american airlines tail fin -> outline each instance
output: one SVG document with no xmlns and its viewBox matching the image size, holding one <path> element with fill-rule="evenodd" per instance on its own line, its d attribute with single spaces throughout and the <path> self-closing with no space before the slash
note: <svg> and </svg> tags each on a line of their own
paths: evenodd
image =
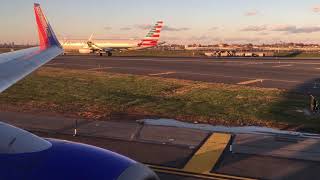
<svg viewBox="0 0 320 180">
<path fill-rule="evenodd" d="M 149 32 L 144 39 L 142 39 L 138 46 L 144 48 L 153 47 L 158 45 L 158 42 L 160 38 L 160 34 L 162 29 L 164 25 L 163 21 L 158 21 L 155 25 Z"/>
<path fill-rule="evenodd" d="M 38 30 L 40 45 L 40 49 L 44 49 L 48 48 L 52 46 L 56 46 L 61 47 L 61 46 L 57 38 L 45 16 L 43 13 L 39 4 L 35 3 L 34 5 L 34 9 Z"/>
</svg>

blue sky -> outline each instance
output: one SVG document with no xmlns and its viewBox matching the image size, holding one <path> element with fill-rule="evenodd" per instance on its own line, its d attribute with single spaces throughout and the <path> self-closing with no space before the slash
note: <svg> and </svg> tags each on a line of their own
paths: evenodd
<svg viewBox="0 0 320 180">
<path fill-rule="evenodd" d="M 300 42 L 313 42 L 320 43 L 320 0 L 222 0 L 112 0 L 45 0 L 38 0 L 47 16 L 54 29 L 60 38 L 86 38 L 93 32 L 96 38 L 138 38 L 142 37 L 147 33 L 145 29 L 141 28 L 142 25 L 146 26 L 153 23 L 158 20 L 163 20 L 171 30 L 163 32 L 162 38 L 167 41 L 177 43 L 216 43 L 220 42 L 239 43 L 245 43 L 250 42 L 255 43 L 289 41 Z M 33 43 L 37 41 L 37 34 L 35 30 L 35 25 L 32 7 L 34 1 L 26 0 L 0 0 L 1 4 L 0 9 L 0 25 L 1 29 L 0 38 L 0 43 L 3 42 L 15 41 L 19 43 Z"/>
</svg>

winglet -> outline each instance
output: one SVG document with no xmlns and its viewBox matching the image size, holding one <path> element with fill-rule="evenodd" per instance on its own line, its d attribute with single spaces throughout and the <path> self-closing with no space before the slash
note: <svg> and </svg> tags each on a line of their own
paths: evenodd
<svg viewBox="0 0 320 180">
<path fill-rule="evenodd" d="M 46 18 L 41 9 L 40 4 L 36 3 L 34 5 L 34 9 L 36 21 L 38 29 L 39 39 L 40 45 L 40 49 L 43 49 L 41 50 L 48 48 L 52 46 L 57 46 L 61 48 L 61 46 L 58 40 L 49 23 Z"/>
</svg>

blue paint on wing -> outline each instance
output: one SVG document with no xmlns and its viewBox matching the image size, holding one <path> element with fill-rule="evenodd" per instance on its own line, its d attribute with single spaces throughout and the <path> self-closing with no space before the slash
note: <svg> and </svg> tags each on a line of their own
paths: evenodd
<svg viewBox="0 0 320 180">
<path fill-rule="evenodd" d="M 123 171 L 136 162 L 118 154 L 99 148 L 87 145 L 57 140 L 49 139 L 53 146 L 47 150 L 35 153 L 15 154 L 0 154 L 0 179 L 21 180 L 40 180 L 47 179 L 45 180 L 78 179 L 117 179 Z"/>
</svg>

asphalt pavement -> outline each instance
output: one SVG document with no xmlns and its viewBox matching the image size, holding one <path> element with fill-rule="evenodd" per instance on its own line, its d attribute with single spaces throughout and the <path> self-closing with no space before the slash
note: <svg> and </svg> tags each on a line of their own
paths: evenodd
<svg viewBox="0 0 320 180">
<path fill-rule="evenodd" d="M 193 57 L 195 58 L 185 57 L 168 58 L 160 57 L 110 57 L 88 56 L 59 56 L 45 66 L 98 71 L 104 71 L 118 73 L 141 75 L 199 81 L 232 84 L 261 87 L 286 89 L 292 91 L 306 93 L 310 92 L 314 94 L 319 93 L 320 83 L 320 60 L 316 59 L 290 59 L 268 58 L 217 58 Z"/>
<path fill-rule="evenodd" d="M 296 180 L 305 179 L 317 179 L 320 168 L 320 138 L 316 137 L 312 138 L 305 138 L 292 136 L 283 138 L 277 135 L 249 134 L 237 134 L 220 133 L 175 127 L 153 126 L 134 121 L 95 121 L 91 120 L 67 118 L 62 116 L 47 116 L 36 114 L 13 112 L 0 112 L 0 120 L 35 133 L 43 137 L 69 140 L 89 144 L 110 150 L 127 156 L 133 159 L 144 163 L 156 171 L 161 178 L 166 180 L 187 179 L 191 180 L 196 179 L 236 179 L 240 180 L 249 179 L 292 179 Z M 73 136 L 75 120 L 78 120 L 78 132 L 77 136 Z"/>
</svg>

